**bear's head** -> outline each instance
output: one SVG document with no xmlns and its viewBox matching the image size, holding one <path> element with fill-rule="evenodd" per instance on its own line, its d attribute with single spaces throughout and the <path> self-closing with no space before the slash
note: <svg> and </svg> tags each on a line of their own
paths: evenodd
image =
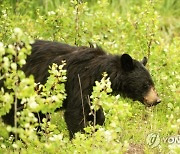
<svg viewBox="0 0 180 154">
<path fill-rule="evenodd" d="M 153 81 L 148 71 L 145 67 L 145 66 L 147 62 L 147 58 L 145 56 L 142 61 L 138 61 L 131 58 L 131 56 L 127 54 L 123 54 L 120 59 L 121 63 L 121 69 L 123 72 L 121 78 L 122 76 L 123 81 L 121 84 L 121 91 L 125 96 L 134 99 L 132 100 L 137 100 L 141 102 L 147 106 L 151 106 L 156 105 L 161 102 L 161 100 L 158 95 L 155 89 Z"/>
</svg>

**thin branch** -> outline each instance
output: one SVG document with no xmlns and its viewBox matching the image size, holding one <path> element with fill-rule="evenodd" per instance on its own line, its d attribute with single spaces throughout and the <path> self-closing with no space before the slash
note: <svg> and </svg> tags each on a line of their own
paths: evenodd
<svg viewBox="0 0 180 154">
<path fill-rule="evenodd" d="M 15 96 L 14 109 L 14 126 L 17 130 L 17 93 L 15 89 Z M 17 140 L 17 132 L 15 132 L 15 140 Z"/>
<path fill-rule="evenodd" d="M 148 43 L 147 41 L 148 48 L 148 52 L 147 57 L 149 59 L 150 58 L 151 48 L 152 43 L 152 39 L 150 39 Z"/>
<path fill-rule="evenodd" d="M 84 119 L 84 128 L 86 125 L 86 121 L 85 116 L 84 105 L 83 96 L 82 89 L 81 82 L 79 74 L 78 73 L 78 77 L 80 89 L 81 100 L 83 113 Z"/>
<path fill-rule="evenodd" d="M 17 74 L 17 70 L 16 69 L 15 80 L 15 85 L 14 92 L 15 96 L 14 100 L 15 98 L 14 102 L 15 100 L 14 105 L 14 126 L 17 131 L 17 106 L 18 100 L 17 95 L 18 81 L 19 79 Z M 17 59 L 18 49 L 15 49 L 16 52 L 14 53 L 16 53 L 15 58 L 15 62 L 17 65 Z M 15 130 L 15 140 L 17 140 L 17 133 Z"/>
<path fill-rule="evenodd" d="M 75 40 L 75 45 L 78 45 L 77 41 L 80 37 L 79 30 L 79 14 L 80 10 L 79 9 L 79 4 L 82 2 L 79 0 L 77 0 L 77 4 L 75 6 L 76 11 L 75 20 L 75 29 L 76 33 Z"/>
</svg>

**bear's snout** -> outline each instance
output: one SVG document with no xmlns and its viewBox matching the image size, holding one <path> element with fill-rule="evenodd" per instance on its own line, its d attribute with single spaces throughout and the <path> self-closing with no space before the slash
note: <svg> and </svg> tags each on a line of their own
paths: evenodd
<svg viewBox="0 0 180 154">
<path fill-rule="evenodd" d="M 154 87 L 150 87 L 149 91 L 147 93 L 144 97 L 144 101 L 145 105 L 149 106 L 153 106 L 158 104 L 162 101 L 161 100 L 158 95 Z"/>
</svg>

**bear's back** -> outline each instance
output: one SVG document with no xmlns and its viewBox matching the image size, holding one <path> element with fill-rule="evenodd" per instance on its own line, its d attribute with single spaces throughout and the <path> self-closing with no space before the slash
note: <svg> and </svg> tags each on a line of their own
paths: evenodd
<svg viewBox="0 0 180 154">
<path fill-rule="evenodd" d="M 56 42 L 38 40 L 30 46 L 32 46 L 32 51 L 31 55 L 27 58 L 27 63 L 23 66 L 23 70 L 28 77 L 29 75 L 33 74 L 36 82 L 45 83 L 46 80 L 49 74 L 48 72 L 49 66 L 53 63 L 55 63 L 59 65 L 61 64 L 62 60 L 66 60 L 68 66 L 72 66 L 77 63 L 82 64 L 92 60 L 93 59 L 97 57 L 102 55 L 106 55 L 106 53 L 99 47 L 89 47 L 83 46 L 79 47 L 73 46 L 67 44 Z"/>
</svg>

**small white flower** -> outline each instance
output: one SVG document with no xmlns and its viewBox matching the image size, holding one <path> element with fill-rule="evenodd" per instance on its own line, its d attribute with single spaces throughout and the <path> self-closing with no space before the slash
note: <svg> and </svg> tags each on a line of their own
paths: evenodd
<svg viewBox="0 0 180 154">
<path fill-rule="evenodd" d="M 0 47 L 4 47 L 3 43 L 1 41 L 0 43 Z"/>
<path fill-rule="evenodd" d="M 1 144 L 1 148 L 4 149 L 7 147 L 3 144 Z"/>
<path fill-rule="evenodd" d="M 116 94 L 116 99 L 119 99 L 120 97 L 119 93 L 117 96 Z"/>
<path fill-rule="evenodd" d="M 126 149 L 129 145 L 128 141 L 126 139 L 124 142 L 124 147 L 126 147 Z"/>
<path fill-rule="evenodd" d="M 59 140 L 62 140 L 63 138 L 63 134 L 59 134 L 57 136 L 56 134 L 56 138 Z"/>
<path fill-rule="evenodd" d="M 58 100 L 57 96 L 54 95 L 51 97 L 53 101 L 57 101 Z"/>
<path fill-rule="evenodd" d="M 12 143 L 12 147 L 16 149 L 18 148 L 18 145 L 14 143 L 13 145 Z"/>
<path fill-rule="evenodd" d="M 180 119 L 179 120 L 178 118 L 177 123 L 180 123 Z"/>
<path fill-rule="evenodd" d="M 14 28 L 14 33 L 19 34 L 23 33 L 21 32 L 23 31 L 19 28 L 18 27 Z"/>
<path fill-rule="evenodd" d="M 54 11 L 50 11 L 49 10 L 48 15 L 55 15 L 55 12 Z"/>
<path fill-rule="evenodd" d="M 17 36 L 19 38 L 23 36 L 23 31 L 19 28 L 14 28 L 14 35 L 13 33 L 12 37 L 17 38 L 14 36 Z"/>
<path fill-rule="evenodd" d="M 13 49 L 14 48 L 12 44 L 9 44 L 8 47 L 9 49 Z"/>
<path fill-rule="evenodd" d="M 104 132 L 105 137 L 107 141 L 111 141 L 112 139 L 112 132 L 107 130 L 107 131 Z"/>
<path fill-rule="evenodd" d="M 25 126 L 25 128 L 28 128 L 30 126 L 29 123 L 26 123 Z"/>
<path fill-rule="evenodd" d="M 11 63 L 11 67 L 13 70 L 17 70 L 17 64 L 15 63 Z"/>
<path fill-rule="evenodd" d="M 171 125 L 171 128 L 174 129 L 178 129 L 178 126 L 176 125 Z"/>
<path fill-rule="evenodd" d="M 55 141 L 55 138 L 53 137 L 49 137 L 50 142 L 51 141 Z"/>
<path fill-rule="evenodd" d="M 29 104 L 30 108 L 34 109 L 37 108 L 38 104 L 37 103 L 34 99 L 35 98 L 32 98 L 32 102 L 31 100 Z"/>
<path fill-rule="evenodd" d="M 33 117 L 34 116 L 33 113 L 29 112 L 31 113 L 28 113 L 29 118 L 30 117 Z"/>
</svg>

